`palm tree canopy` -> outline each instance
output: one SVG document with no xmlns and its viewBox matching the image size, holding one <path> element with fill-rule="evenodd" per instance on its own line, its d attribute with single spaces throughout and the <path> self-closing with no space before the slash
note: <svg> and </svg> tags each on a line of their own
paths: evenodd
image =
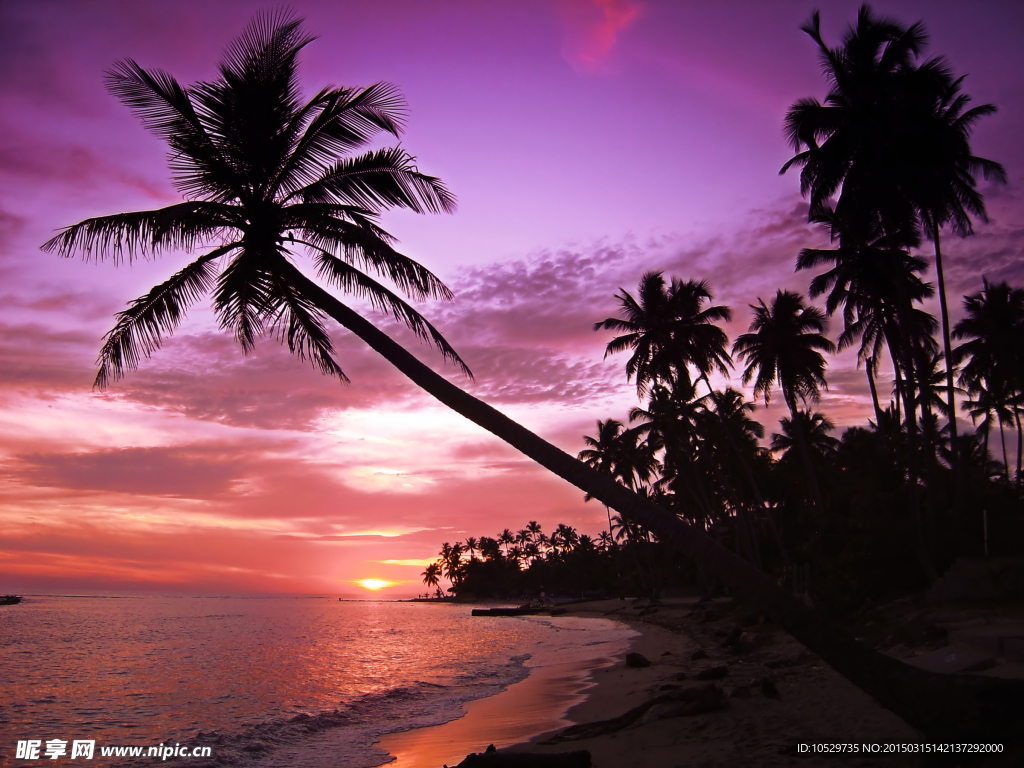
<svg viewBox="0 0 1024 768">
<path fill-rule="evenodd" d="M 261 334 L 273 334 L 301 359 L 308 358 L 319 371 L 348 381 L 334 354 L 317 298 L 294 277 L 296 250 L 310 255 L 321 280 L 359 298 L 400 321 L 468 375 L 470 370 L 439 332 L 397 293 L 370 275 L 384 278 L 412 300 L 451 299 L 451 292 L 428 269 L 393 249 L 394 239 L 377 224 L 382 211 L 396 207 L 422 212 L 454 211 L 455 199 L 439 179 L 419 172 L 413 157 L 400 147 L 354 153 L 383 131 L 399 138 L 405 122 L 405 102 L 394 87 L 380 82 L 363 89 L 327 87 L 302 103 L 296 64 L 300 51 L 314 39 L 302 30 L 300 20 L 278 12 L 258 15 L 226 50 L 216 79 L 183 87 L 165 71 L 147 71 L 130 59 L 116 64 L 106 75 L 106 86 L 154 133 L 168 143 L 174 182 L 186 201 L 162 209 L 91 218 L 62 230 L 42 247 L 66 257 L 127 259 L 155 257 L 165 251 L 201 252 L 200 256 L 118 314 L 116 325 L 103 340 L 95 386 L 103 388 L 148 357 L 181 322 L 188 307 L 209 292 L 221 327 L 231 332 L 247 354 Z"/>
<path fill-rule="evenodd" d="M 584 441 L 589 447 L 578 454 L 579 459 L 598 471 L 615 478 L 628 488 L 634 489 L 640 484 L 647 482 L 658 467 L 653 448 L 649 445 L 640 443 L 641 431 L 625 428 L 622 423 L 613 419 L 597 422 L 598 437 L 584 436 Z"/>
<path fill-rule="evenodd" d="M 806 444 L 812 453 L 820 455 L 828 455 L 834 453 L 841 441 L 829 435 L 835 428 L 834 423 L 824 413 L 799 410 L 796 414 L 796 420 L 783 417 L 780 421 L 783 433 L 776 433 L 772 435 L 771 448 L 772 452 L 781 452 L 786 455 L 798 442 L 796 435 L 796 428 L 801 430 Z"/>
<path fill-rule="evenodd" d="M 956 349 L 954 358 L 958 361 L 970 358 L 963 368 L 960 380 L 962 385 L 973 388 L 983 381 L 992 382 L 1001 379 L 1019 389 L 1024 378 L 1024 335 L 1024 290 L 1012 288 L 1007 282 L 992 284 L 985 278 L 982 291 L 964 298 L 965 317 L 957 323 L 952 332 L 953 339 L 966 340 Z"/>
<path fill-rule="evenodd" d="M 805 306 L 801 295 L 789 291 L 779 290 L 770 308 L 760 298 L 758 306 L 752 305 L 754 317 L 747 333 L 738 337 L 732 350 L 747 362 L 743 375 L 744 384 L 754 380 L 754 398 L 763 397 L 767 406 L 772 390 L 778 383 L 790 408 L 794 409 L 797 396 L 804 401 L 817 399 L 820 388 L 828 388 L 825 378 L 826 362 L 821 352 L 834 353 L 835 345 L 823 335 L 825 328 L 825 315 L 814 306 Z"/>
<path fill-rule="evenodd" d="M 607 329 L 623 333 L 607 343 L 605 356 L 625 350 L 634 351 L 626 365 L 627 379 L 636 378 L 638 392 L 642 397 L 652 383 L 690 382 L 689 365 L 693 365 L 702 377 L 714 370 L 727 374 L 731 359 L 726 349 L 727 334 L 715 323 L 732 319 L 729 307 L 711 305 L 712 295 L 706 281 L 681 281 L 675 278 L 667 285 L 662 272 L 650 271 L 641 276 L 637 299 L 622 288 L 616 296 L 620 305 L 620 316 L 609 318 L 595 324 L 594 330 Z"/>
<path fill-rule="evenodd" d="M 960 92 L 963 78 L 955 79 L 947 62 L 939 56 L 917 64 L 928 37 L 920 21 L 908 27 L 890 19 L 875 16 L 868 5 L 861 6 L 855 24 L 844 35 L 839 46 L 830 49 L 821 36 L 818 12 L 801 28 L 816 42 L 829 89 L 823 103 L 811 98 L 800 99 L 787 111 L 785 133 L 797 154 L 782 167 L 782 174 L 792 166 L 801 166 L 801 193 L 810 196 L 811 216 L 827 205 L 830 198 L 841 192 L 836 207 L 846 221 L 854 219 L 880 223 L 887 233 L 916 231 L 922 222 L 930 238 L 935 227 L 950 222 L 957 234 L 971 233 L 970 214 L 985 219 L 985 208 L 974 179 L 979 174 L 992 181 L 1006 182 L 1005 170 L 997 163 L 972 155 L 968 142 L 977 119 L 995 112 L 995 106 L 988 104 L 968 109 L 970 98 Z"/>
</svg>

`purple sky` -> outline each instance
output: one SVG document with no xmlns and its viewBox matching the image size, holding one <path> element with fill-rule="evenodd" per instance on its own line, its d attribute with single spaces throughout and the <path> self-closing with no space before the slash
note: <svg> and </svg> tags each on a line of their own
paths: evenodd
<svg viewBox="0 0 1024 768">
<path fill-rule="evenodd" d="M 211 77 L 224 47 L 265 4 L 250 2 L 75 2 L 10 0 L 0 5 L 0 575 L 0 590 L 109 589 L 353 592 L 355 579 L 374 577 L 397 582 L 390 595 L 416 593 L 421 571 L 443 542 L 562 521 L 593 534 L 601 528 L 605 510 L 424 396 L 340 329 L 335 336 L 351 386 L 326 380 L 269 341 L 245 359 L 201 307 L 158 355 L 104 394 L 90 391 L 95 355 L 116 311 L 178 268 L 180 254 L 123 267 L 61 260 L 37 249 L 55 230 L 85 217 L 176 203 L 162 147 L 102 86 L 102 73 L 123 57 L 173 73 L 182 83 Z M 783 114 L 795 99 L 826 94 L 813 43 L 797 28 L 819 6 L 827 39 L 834 42 L 856 15 L 856 2 L 695 3 L 612 0 L 517 2 L 292 3 L 318 39 L 302 55 L 307 94 L 327 83 L 363 86 L 382 79 L 397 84 L 409 102 L 410 118 L 402 144 L 459 196 L 459 212 L 450 216 L 387 215 L 384 225 L 401 239 L 403 251 L 435 270 L 456 293 L 455 303 L 423 307 L 477 374 L 469 389 L 574 454 L 600 418 L 624 418 L 636 395 L 623 377 L 624 358 L 601 359 L 606 336 L 590 329 L 616 310 L 613 295 L 621 286 L 632 292 L 645 269 L 710 280 L 717 301 L 734 307 L 733 337 L 749 323 L 748 305 L 782 287 L 805 292 L 810 275 L 792 271 L 798 249 L 825 242 L 806 222 L 796 174 L 777 175 L 791 153 L 781 134 Z M 1000 111 L 977 125 L 974 153 L 1003 162 L 1011 184 L 985 191 L 991 219 L 969 240 L 946 240 L 951 311 L 958 316 L 961 294 L 980 290 L 982 276 L 1023 284 L 1024 208 L 1021 201 L 1024 7 L 1017 3 L 903 2 L 874 6 L 906 23 L 923 20 L 932 37 L 928 53 L 946 55 L 976 104 L 993 102 Z M 823 409 L 842 425 L 864 422 L 868 403 L 863 374 L 848 355 L 833 360 Z M 771 434 L 779 415 L 757 411 Z"/>
</svg>

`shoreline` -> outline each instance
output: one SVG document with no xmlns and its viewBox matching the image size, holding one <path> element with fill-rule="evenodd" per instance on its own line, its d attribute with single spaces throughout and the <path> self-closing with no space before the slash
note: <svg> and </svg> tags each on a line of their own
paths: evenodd
<svg viewBox="0 0 1024 768">
<path fill-rule="evenodd" d="M 643 718 L 636 724 L 608 734 L 553 744 L 548 741 L 562 729 L 555 729 L 501 751 L 546 753 L 589 750 L 595 768 L 660 768 L 671 765 L 704 766 L 836 766 L 835 757 L 798 757 L 790 752 L 796 743 L 847 742 L 901 742 L 922 740 L 920 734 L 824 664 L 819 658 L 774 624 L 758 624 L 744 630 L 744 643 L 733 648 L 722 648 L 722 636 L 735 625 L 735 618 L 725 609 L 726 599 L 699 606 L 693 598 L 667 600 L 664 605 L 639 611 L 640 604 L 605 601 L 571 607 L 573 615 L 613 617 L 640 632 L 631 641 L 630 652 L 643 654 L 651 666 L 633 669 L 622 662 L 595 671 L 585 699 L 566 714 L 575 723 L 605 722 L 664 693 L 715 685 L 724 693 L 725 707 L 707 713 L 661 719 Z M 839 760 L 843 766 L 878 766 L 878 757 L 856 757 Z M 881 758 L 881 764 L 891 766 L 918 766 L 920 760 L 912 757 Z M 724 676 L 710 681 L 699 681 L 696 676 L 722 666 L 727 669 Z"/>
<path fill-rule="evenodd" d="M 912 755 L 804 756 L 796 753 L 796 744 L 886 744 L 924 742 L 924 736 L 832 669 L 780 627 L 755 614 L 744 614 L 728 597 L 701 603 L 693 597 L 668 599 L 654 607 L 639 601 L 608 600 L 560 606 L 560 617 L 613 619 L 637 632 L 610 662 L 576 670 L 584 679 L 572 697 L 561 699 L 560 723 L 509 744 L 507 732 L 491 726 L 498 718 L 513 724 L 527 722 L 512 690 L 520 685 L 552 700 L 557 699 L 558 674 L 547 678 L 532 669 L 530 677 L 492 697 L 468 703 L 467 708 L 486 707 L 492 719 L 464 717 L 451 723 L 462 736 L 445 759 L 415 763 L 416 767 L 454 768 L 471 753 L 481 753 L 493 742 L 500 753 L 559 753 L 588 750 L 595 768 L 662 768 L 675 765 L 717 767 L 752 765 L 780 768 L 784 766 L 924 766 L 923 758 Z M 892 646 L 885 652 L 922 668 L 963 649 L 952 644 Z M 706 692 L 696 713 L 673 711 L 662 701 L 658 708 L 647 708 L 659 695 L 692 702 L 698 691 Z M 1024 679 L 1024 664 L 1001 659 L 979 674 Z M 965 607 L 939 610 L 933 618 L 962 619 L 981 610 Z M 650 665 L 633 666 L 625 664 L 626 653 L 640 653 Z M 632 710 L 641 713 L 631 719 L 621 717 Z M 977 615 L 992 613 L 991 605 Z M 396 768 L 414 764 L 394 763 Z"/>
<path fill-rule="evenodd" d="M 491 696 L 465 702 L 463 716 L 437 725 L 383 734 L 375 740 L 373 747 L 388 753 L 388 768 L 440 768 L 444 765 L 455 766 L 471 752 L 483 752 L 491 743 L 500 750 L 522 744 L 539 735 L 571 725 L 576 721 L 567 717 L 568 712 L 585 703 L 589 692 L 594 686 L 593 675 L 600 670 L 620 665 L 633 637 L 614 638 L 615 635 L 638 632 L 624 622 L 594 614 L 575 614 L 541 619 L 552 622 L 558 631 L 586 630 L 593 619 L 604 619 L 608 626 L 595 625 L 594 630 L 612 635 L 607 639 L 582 643 L 555 656 L 541 654 L 530 659 L 528 676 Z M 494 621 L 518 621 L 520 618 L 495 618 Z"/>
</svg>

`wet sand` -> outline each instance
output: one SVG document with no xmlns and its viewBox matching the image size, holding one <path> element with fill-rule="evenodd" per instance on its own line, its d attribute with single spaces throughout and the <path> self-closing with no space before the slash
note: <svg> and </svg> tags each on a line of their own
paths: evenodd
<svg viewBox="0 0 1024 768">
<path fill-rule="evenodd" d="M 586 700 L 588 690 L 593 687 L 592 676 L 597 670 L 620 663 L 628 645 L 627 633 L 617 631 L 622 640 L 581 646 L 564 652 L 561 657 L 535 657 L 528 662 L 529 676 L 494 696 L 467 702 L 463 705 L 466 715 L 442 725 L 383 735 L 375 746 L 388 752 L 393 759 L 388 768 L 438 768 L 457 765 L 471 752 L 482 752 L 492 743 L 499 749 L 525 742 L 539 734 L 571 725 L 574 721 L 565 718 L 568 711 Z M 608 619 L 595 624 L 595 635 L 606 639 Z M 588 624 L 562 619 L 562 623 L 572 623 L 567 629 L 579 630 Z M 586 618 L 605 618 L 589 611 Z M 499 621 L 523 620 L 511 618 Z"/>
</svg>

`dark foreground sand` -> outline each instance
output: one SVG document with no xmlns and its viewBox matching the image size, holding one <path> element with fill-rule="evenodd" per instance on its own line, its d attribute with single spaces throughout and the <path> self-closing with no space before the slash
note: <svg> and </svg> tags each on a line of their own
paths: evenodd
<svg viewBox="0 0 1024 768">
<path fill-rule="evenodd" d="M 722 601 L 698 606 L 694 600 L 676 600 L 644 610 L 636 603 L 612 600 L 570 606 L 575 615 L 620 619 L 641 632 L 632 639 L 632 648 L 652 663 L 643 669 L 627 666 L 622 658 L 609 659 L 601 669 L 569 664 L 537 670 L 524 681 L 491 698 L 468 703 L 466 717 L 442 726 L 385 737 L 379 745 L 400 759 L 394 765 L 403 768 L 438 768 L 456 765 L 468 752 L 482 752 L 491 742 L 503 751 L 556 752 L 589 749 L 595 768 L 657 768 L 713 766 L 924 766 L 919 757 L 816 757 L 794 755 L 794 745 L 822 743 L 887 744 L 923 741 L 922 735 L 836 673 L 776 625 L 761 622 L 745 627 L 739 641 L 725 648 L 722 644 L 737 618 Z M 654 720 L 594 738 L 548 743 L 570 723 L 590 723 L 614 718 L 656 696 L 709 683 L 695 679 L 700 673 L 724 665 L 727 674 L 712 681 L 724 694 L 728 705 L 718 711 Z"/>
</svg>

